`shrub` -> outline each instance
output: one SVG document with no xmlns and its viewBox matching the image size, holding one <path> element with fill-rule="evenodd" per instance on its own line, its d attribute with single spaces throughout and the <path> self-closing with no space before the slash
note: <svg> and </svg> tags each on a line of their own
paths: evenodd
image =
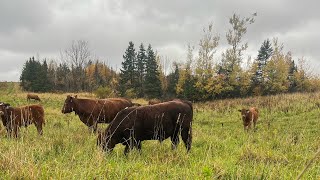
<svg viewBox="0 0 320 180">
<path fill-rule="evenodd" d="M 95 90 L 94 93 L 96 97 L 101 98 L 107 98 L 116 96 L 116 95 L 115 91 L 108 87 L 101 87 L 101 86 Z"/>
</svg>

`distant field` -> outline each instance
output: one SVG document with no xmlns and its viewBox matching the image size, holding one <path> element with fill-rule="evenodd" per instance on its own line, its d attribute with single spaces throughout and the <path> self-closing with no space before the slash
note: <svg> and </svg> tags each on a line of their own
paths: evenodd
<svg viewBox="0 0 320 180">
<path fill-rule="evenodd" d="M 43 136 L 38 136 L 34 125 L 21 129 L 19 139 L 11 139 L 6 137 L 5 130 L 1 123 L 0 138 L 0 179 L 94 179 L 223 179 L 295 179 L 320 146 L 320 110 L 318 106 L 320 102 L 320 93 L 282 95 L 247 99 L 221 100 L 211 102 L 194 104 L 193 142 L 191 151 L 188 155 L 182 141 L 176 151 L 171 150 L 170 141 L 168 140 L 161 144 L 157 141 L 143 141 L 141 155 L 136 151 L 132 151 L 127 158 L 123 154 L 124 147 L 118 144 L 112 154 L 105 154 L 96 147 L 96 135 L 89 133 L 88 128 L 73 114 L 63 115 L 61 110 L 66 94 L 52 94 L 46 93 L 38 95 L 44 100 L 40 103 L 45 107 L 46 123 Z M 258 107 L 261 113 L 256 132 L 244 132 L 238 109 L 252 105 Z M 0 91 L 0 101 L 9 103 L 13 106 L 27 105 L 26 94 L 8 86 L 9 89 Z M 320 179 L 320 157 L 317 157 L 311 166 L 303 176 L 303 179 Z M 79 97 L 93 97 L 93 95 L 82 93 Z M 147 103 L 143 100 L 136 100 L 140 103 Z M 100 130 L 107 125 L 99 125 Z"/>
</svg>

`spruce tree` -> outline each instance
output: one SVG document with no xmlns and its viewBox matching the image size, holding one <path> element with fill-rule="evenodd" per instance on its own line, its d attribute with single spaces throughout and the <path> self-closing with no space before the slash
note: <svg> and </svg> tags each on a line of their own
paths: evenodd
<svg viewBox="0 0 320 180">
<path fill-rule="evenodd" d="M 136 67 L 137 73 L 136 71 L 137 79 L 135 86 L 137 93 L 138 97 L 143 97 L 144 95 L 143 88 L 145 72 L 146 61 L 147 59 L 146 51 L 143 44 L 141 42 L 141 45 L 139 47 L 139 51 L 137 55 Z"/>
<path fill-rule="evenodd" d="M 20 78 L 22 88 L 27 91 L 40 92 L 45 92 L 49 90 L 50 90 L 48 75 L 48 67 L 46 61 L 42 63 L 32 57 L 27 61 L 26 62 L 23 68 Z"/>
<path fill-rule="evenodd" d="M 42 88 L 39 89 L 40 91 L 45 92 L 51 91 L 52 87 L 49 81 L 48 72 L 48 67 L 47 62 L 45 59 L 41 65 L 41 70 L 39 79 L 40 78 L 41 80 Z"/>
<path fill-rule="evenodd" d="M 68 78 L 71 72 L 71 71 L 66 63 L 61 63 L 63 64 L 59 64 L 59 66 L 57 68 L 56 73 L 57 75 L 56 90 L 61 91 L 70 91 L 70 83 Z"/>
<path fill-rule="evenodd" d="M 21 80 L 20 86 L 21 86 L 23 90 L 29 91 L 31 86 L 31 81 L 30 81 L 32 77 L 31 76 L 32 72 L 31 71 L 31 66 L 32 58 L 30 58 L 30 59 L 26 61 L 23 67 L 22 72 L 20 78 L 20 82 Z"/>
<path fill-rule="evenodd" d="M 294 92 L 297 91 L 297 80 L 295 76 L 295 75 L 298 71 L 297 67 L 294 60 L 292 60 L 291 53 L 289 56 L 289 53 L 286 57 L 288 58 L 289 70 L 288 76 L 289 84 L 289 90 L 290 92 Z"/>
<path fill-rule="evenodd" d="M 149 44 L 147 51 L 147 61 L 146 66 L 145 85 L 145 93 L 148 98 L 159 98 L 161 95 L 162 94 L 161 89 L 161 82 L 159 77 L 158 66 L 156 61 L 156 57 L 154 52 L 152 49 L 151 45 Z"/>
<path fill-rule="evenodd" d="M 175 68 L 174 72 L 170 73 L 168 76 L 168 95 L 171 96 L 176 96 L 176 87 L 178 83 L 179 77 L 179 68 L 178 63 L 174 62 L 173 65 Z"/>
<path fill-rule="evenodd" d="M 263 79 L 263 70 L 267 63 L 267 62 L 272 55 L 273 52 L 272 45 L 269 39 L 268 39 L 264 41 L 260 48 L 258 52 L 258 56 L 256 60 L 257 68 L 256 72 L 255 73 L 255 77 L 254 75 L 253 81 L 255 85 L 261 84 Z"/>
<path fill-rule="evenodd" d="M 123 55 L 124 62 L 123 60 L 122 64 L 122 68 L 120 74 L 120 91 L 121 95 L 125 95 L 126 90 L 132 89 L 134 86 L 135 82 L 135 67 L 136 55 L 133 42 L 131 41 L 130 40 L 128 48 L 126 50 L 125 55 Z"/>
</svg>

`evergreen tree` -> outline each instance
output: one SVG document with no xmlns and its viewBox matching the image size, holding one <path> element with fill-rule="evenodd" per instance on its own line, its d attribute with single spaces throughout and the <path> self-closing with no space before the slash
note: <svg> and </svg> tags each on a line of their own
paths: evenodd
<svg viewBox="0 0 320 180">
<path fill-rule="evenodd" d="M 41 89 L 42 92 L 47 92 L 52 90 L 52 87 L 49 80 L 48 73 L 48 67 L 47 62 L 48 61 L 44 60 L 41 66 L 41 68 L 40 77 L 39 77 L 41 80 L 41 84 L 43 85 Z"/>
<path fill-rule="evenodd" d="M 272 45 L 269 39 L 268 39 L 264 41 L 260 48 L 258 52 L 258 56 L 256 60 L 257 67 L 254 78 L 253 79 L 254 84 L 257 85 L 261 84 L 263 80 L 262 78 L 263 76 L 263 72 L 264 68 L 266 65 L 268 60 L 272 55 L 273 52 Z"/>
<path fill-rule="evenodd" d="M 145 95 L 149 98 L 158 98 L 162 95 L 161 88 L 161 83 L 159 77 L 158 66 L 156 61 L 156 57 L 154 52 L 152 49 L 151 45 L 149 44 L 147 51 L 147 61 L 146 66 L 145 85 Z"/>
<path fill-rule="evenodd" d="M 28 62 L 27 60 L 23 68 L 22 73 L 20 77 L 21 85 L 24 90 L 36 92 L 44 92 L 49 90 L 48 81 L 48 67 L 46 61 L 44 61 L 42 65 L 40 62 L 35 60 L 33 56 Z"/>
<path fill-rule="evenodd" d="M 174 62 L 173 65 L 175 68 L 174 72 L 170 73 L 168 76 L 168 89 L 167 91 L 169 96 L 171 97 L 171 96 L 175 97 L 176 95 L 176 87 L 178 83 L 179 77 L 179 67 L 178 63 Z"/>
<path fill-rule="evenodd" d="M 198 94 L 196 89 L 195 86 L 196 81 L 192 74 L 192 65 L 194 60 L 193 55 L 193 46 L 192 48 L 189 44 L 187 52 L 187 60 L 184 68 L 179 70 L 179 77 L 178 82 L 176 86 L 176 92 L 178 96 L 178 97 L 191 100 L 199 100 L 199 94 Z"/>
<path fill-rule="evenodd" d="M 297 73 L 298 69 L 296 65 L 294 59 L 293 61 L 292 56 L 290 52 L 286 55 L 287 62 L 289 67 L 288 77 L 289 85 L 289 91 L 292 92 L 297 91 L 297 80 L 295 74 Z"/>
<path fill-rule="evenodd" d="M 265 79 L 263 87 L 264 87 L 264 93 L 267 94 L 275 94 L 288 92 L 289 86 L 289 82 L 288 77 L 289 71 L 288 56 L 284 55 L 285 54 L 281 51 L 283 50 L 283 45 L 279 45 L 277 39 L 273 39 L 273 46 L 274 52 L 267 64 L 265 68 L 265 72 L 263 75 L 263 79 Z"/>
<path fill-rule="evenodd" d="M 66 63 L 59 64 L 56 71 L 57 76 L 56 79 L 56 90 L 61 91 L 70 91 L 70 82 L 68 77 L 70 77 L 71 71 Z"/>
<path fill-rule="evenodd" d="M 141 45 L 139 47 L 139 51 L 137 55 L 136 67 L 137 71 L 137 82 L 135 86 L 137 93 L 138 97 L 143 97 L 144 95 L 144 88 L 143 88 L 146 64 L 147 58 L 146 51 L 143 44 L 141 42 Z"/>
<path fill-rule="evenodd" d="M 123 55 L 124 62 L 123 60 L 122 65 L 122 67 L 120 75 L 120 94 L 124 96 L 127 90 L 134 88 L 135 80 L 135 73 L 136 55 L 133 42 L 131 41 L 130 40 L 128 48 L 126 50 L 125 55 Z"/>
</svg>

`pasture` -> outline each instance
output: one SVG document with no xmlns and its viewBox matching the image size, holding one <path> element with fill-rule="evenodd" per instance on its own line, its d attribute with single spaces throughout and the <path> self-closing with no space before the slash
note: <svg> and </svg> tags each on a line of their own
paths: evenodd
<svg viewBox="0 0 320 180">
<path fill-rule="evenodd" d="M 188 155 L 181 140 L 177 150 L 171 150 L 170 139 L 165 140 L 161 145 L 158 141 L 143 141 L 142 146 L 142 154 L 135 150 L 129 153 L 128 157 L 123 155 L 124 146 L 118 144 L 112 154 L 106 154 L 96 147 L 96 135 L 89 132 L 87 128 L 74 113 L 65 115 L 60 112 L 67 94 L 55 94 L 45 93 L 38 96 L 42 99 L 41 103 L 44 107 L 46 123 L 43 136 L 38 135 L 35 126 L 31 125 L 27 128 L 21 128 L 19 139 L 7 138 L 5 129 L 1 123 L 0 138 L 0 179 L 107 179 L 242 179 L 295 179 L 320 146 L 320 93 L 298 94 L 281 95 L 243 99 L 223 100 L 194 104 L 193 135 L 193 142 L 191 151 Z M 244 132 L 238 109 L 252 105 L 258 107 L 260 111 L 256 132 L 252 131 Z M 10 89 L 0 93 L 0 101 L 9 103 L 13 106 L 17 106 L 35 103 L 40 103 L 34 101 L 27 102 L 25 93 Z M 313 163 L 303 176 L 303 179 L 320 179 L 320 157 L 317 157 Z M 93 97 L 93 95 L 81 92 L 78 97 Z M 140 99 L 132 101 L 147 104 L 145 100 Z M 99 130 L 108 126 L 99 124 Z"/>
</svg>

